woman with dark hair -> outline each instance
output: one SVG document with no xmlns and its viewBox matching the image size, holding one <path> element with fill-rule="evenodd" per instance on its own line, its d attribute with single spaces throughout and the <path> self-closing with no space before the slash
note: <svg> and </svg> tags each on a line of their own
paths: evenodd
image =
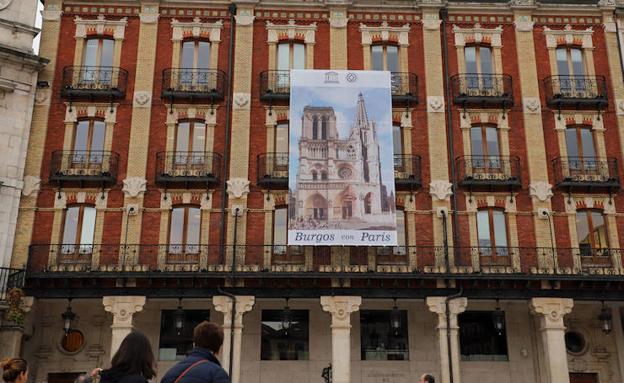
<svg viewBox="0 0 624 383">
<path fill-rule="evenodd" d="M 100 372 L 101 383 L 145 383 L 156 375 L 154 368 L 154 358 L 151 345 L 147 337 L 141 332 L 133 331 L 124 338 L 118 350 L 113 357 L 111 363 L 111 368 Z"/>
<path fill-rule="evenodd" d="M 0 367 L 2 370 L 2 379 L 7 383 L 26 383 L 28 379 L 28 370 L 27 363 L 24 359 L 20 358 L 11 358 L 0 362 Z"/>
</svg>

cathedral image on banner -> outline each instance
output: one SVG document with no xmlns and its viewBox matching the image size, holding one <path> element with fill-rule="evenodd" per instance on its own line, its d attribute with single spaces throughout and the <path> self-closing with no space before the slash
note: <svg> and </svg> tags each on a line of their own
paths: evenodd
<svg viewBox="0 0 624 383">
<path fill-rule="evenodd" d="M 290 198 L 289 221 L 289 244 L 355 245 L 386 246 L 396 245 L 395 193 L 394 186 L 390 83 L 389 72 L 339 71 L 293 71 L 291 75 L 291 109 L 289 179 Z"/>
</svg>

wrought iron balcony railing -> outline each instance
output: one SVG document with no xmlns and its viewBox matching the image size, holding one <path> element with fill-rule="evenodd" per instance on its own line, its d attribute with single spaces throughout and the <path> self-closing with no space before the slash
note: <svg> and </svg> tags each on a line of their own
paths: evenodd
<svg viewBox="0 0 624 383">
<path fill-rule="evenodd" d="M 226 75 L 223 71 L 214 69 L 171 68 L 163 70 L 162 97 L 172 101 L 177 99 L 188 100 L 194 100 L 216 102 L 223 100 L 227 89 L 227 82 Z"/>
<path fill-rule="evenodd" d="M 290 96 L 290 71 L 286 70 L 268 70 L 260 73 L 260 99 L 265 102 L 288 101 Z M 418 90 L 417 77 L 414 73 L 404 72 L 391 72 L 391 89 L 392 99 L 394 103 L 399 103 L 414 104 L 418 103 Z"/>
<path fill-rule="evenodd" d="M 421 173 L 422 161 L 421 157 L 417 155 L 401 155 L 395 154 L 393 159 L 394 161 L 394 169 L 395 185 L 398 190 L 412 190 L 418 188 L 422 185 Z"/>
<path fill-rule="evenodd" d="M 285 152 L 279 153 L 265 153 L 259 155 L 257 165 L 258 169 L 257 176 L 257 184 L 262 187 L 269 189 L 288 189 L 288 177 L 289 155 Z M 394 166 L 395 184 L 398 190 L 412 190 L 421 186 L 421 157 L 416 155 L 394 155 Z M 331 181 L 320 182 L 309 183 L 302 187 L 308 189 L 316 189 L 326 187 L 336 184 Z"/>
<path fill-rule="evenodd" d="M 157 154 L 156 169 L 156 182 L 163 183 L 168 185 L 183 184 L 187 186 L 191 184 L 213 185 L 219 182 L 221 167 L 221 155 L 213 152 L 161 152 Z"/>
<path fill-rule="evenodd" d="M 54 151 L 52 155 L 50 175 L 50 181 L 62 183 L 67 182 L 98 182 L 108 184 L 115 184 L 117 180 L 119 157 L 118 153 L 107 151 Z"/>
<path fill-rule="evenodd" d="M 279 153 L 266 153 L 258 155 L 257 169 L 257 184 L 263 188 L 272 189 L 288 189 L 288 177 L 289 155 L 286 151 Z"/>
<path fill-rule="evenodd" d="M 357 278 L 359 274 L 368 278 L 389 273 L 401 273 L 419 278 L 437 274 L 449 274 L 468 276 L 506 274 L 523 278 L 538 275 L 614 275 L 619 272 L 612 267 L 622 259 L 622 250 L 614 248 L 594 249 L 584 248 L 496 247 L 479 246 L 475 247 L 410 246 L 386 247 L 349 247 L 348 256 L 332 256 L 333 247 L 324 246 L 248 245 L 227 246 L 196 244 L 182 245 L 160 244 L 81 244 L 46 244 L 30 246 L 28 271 L 32 273 L 49 272 L 143 272 L 154 271 L 199 272 L 217 274 L 232 271 L 232 259 L 237 258 L 236 271 L 254 278 L 268 272 L 303 273 L 299 275 L 314 278 L 329 277 L 335 274 Z"/>
<path fill-rule="evenodd" d="M 469 73 L 465 74 L 456 74 L 451 77 L 451 82 L 453 98 L 454 103 L 462 106 L 501 107 L 508 107 L 513 105 L 513 96 L 512 77 L 504 74 L 488 74 Z"/>
<path fill-rule="evenodd" d="M 594 190 L 600 191 L 605 189 L 616 190 L 620 188 L 620 179 L 616 158 L 580 157 L 557 157 L 552 162 L 556 186 L 568 189 L 581 189 L 589 191 Z"/>
<path fill-rule="evenodd" d="M 0 302 L 6 301 L 9 290 L 13 288 L 23 288 L 24 286 L 25 270 L 17 269 L 12 268 L 0 267 Z"/>
<path fill-rule="evenodd" d="M 84 98 L 91 99 L 106 99 L 108 100 L 121 99 L 125 97 L 128 80 L 128 72 L 121 68 L 115 67 L 93 66 L 69 66 L 64 68 L 63 73 L 63 81 L 62 96 L 71 100 Z"/>
<path fill-rule="evenodd" d="M 513 188 L 521 186 L 521 176 L 520 161 L 518 157 L 512 156 L 464 156 L 456 159 L 457 179 L 459 185 L 472 188 L 478 187 L 482 187 L 493 188 L 491 187 Z"/>
<path fill-rule="evenodd" d="M 608 104 L 607 88 L 605 76 L 552 76 L 544 79 L 545 97 L 548 105 L 552 108 L 562 109 L 567 108 L 605 109 Z"/>
</svg>

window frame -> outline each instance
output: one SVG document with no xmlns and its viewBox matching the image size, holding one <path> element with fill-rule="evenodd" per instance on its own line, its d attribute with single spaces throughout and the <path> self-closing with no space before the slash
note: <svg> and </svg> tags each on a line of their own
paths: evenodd
<svg viewBox="0 0 624 383">
<path fill-rule="evenodd" d="M 105 40 L 113 42 L 112 43 L 111 55 L 110 59 L 112 68 L 114 66 L 115 54 L 115 39 L 109 36 L 95 35 L 85 38 L 82 59 L 83 66 L 90 67 L 109 67 L 102 65 L 102 57 L 104 50 L 104 42 Z M 86 55 L 87 55 L 88 50 L 87 48 L 90 41 L 98 41 L 98 44 L 96 52 L 96 61 L 95 65 L 86 65 L 87 59 Z"/>
<path fill-rule="evenodd" d="M 199 38 L 189 38 L 181 41 L 180 46 L 180 69 L 187 70 L 207 70 L 211 68 L 212 60 L 211 54 L 212 52 L 212 43 L 209 39 Z M 202 68 L 198 67 L 199 61 L 200 43 L 208 43 L 208 55 L 207 60 L 208 64 L 206 68 Z M 184 58 L 184 46 L 189 43 L 193 43 L 193 63 L 191 67 L 188 67 L 183 64 Z"/>
<path fill-rule="evenodd" d="M 372 361 L 403 362 L 410 361 L 409 314 L 408 309 L 399 309 L 401 317 L 401 335 L 392 335 L 391 332 L 390 321 L 392 314 L 392 310 L 365 309 L 360 311 L 360 361 Z M 389 316 L 387 321 L 380 319 L 376 322 L 371 322 L 369 323 L 380 324 L 384 322 L 388 323 L 388 331 L 386 334 L 378 334 L 380 339 L 384 335 L 386 340 L 388 340 L 388 345 L 390 345 L 390 337 L 396 337 L 399 342 L 404 342 L 404 349 L 394 349 L 403 352 L 404 359 L 388 359 L 388 354 L 386 354 L 386 359 L 366 359 L 366 352 L 384 351 L 384 349 L 380 350 L 366 350 L 365 347 L 364 337 L 369 334 L 365 332 L 365 321 L 368 315 L 374 315 L 378 316 L 383 313 L 383 314 Z M 394 350 L 386 348 L 385 351 Z"/>
<path fill-rule="evenodd" d="M 158 343 L 158 354 L 156 355 L 157 361 L 179 361 L 189 354 L 177 354 L 178 349 L 176 347 L 176 355 L 175 359 L 161 359 L 161 349 L 166 349 L 170 347 L 162 347 L 163 335 L 163 324 L 166 316 L 171 316 L 171 320 L 175 320 L 175 309 L 162 309 L 160 312 L 160 325 Z M 193 346 L 192 343 L 193 330 L 195 326 L 201 322 L 193 324 L 193 322 L 189 320 L 189 313 L 193 312 L 199 315 L 207 313 L 207 315 L 204 320 L 210 321 L 211 314 L 211 310 L 205 309 L 184 309 L 185 315 L 184 332 L 191 332 L 187 335 L 179 343 L 187 344 L 190 340 L 191 346 L 191 351 Z M 175 335 L 166 334 L 165 338 L 168 342 Z M 175 330 L 175 326 L 173 326 L 172 330 Z M 182 337 L 182 334 L 177 336 Z"/>
<path fill-rule="evenodd" d="M 306 45 L 304 41 L 295 39 L 289 40 L 280 40 L 276 45 L 276 52 L 275 65 L 277 70 L 306 69 L 306 57 L 307 49 Z M 280 46 L 285 46 L 288 45 L 289 55 L 288 68 L 286 69 L 280 67 L 280 57 L 279 59 Z M 303 56 L 302 58 L 303 68 L 294 68 L 295 56 L 296 55 L 295 50 L 295 45 L 300 45 L 303 49 Z"/>
<path fill-rule="evenodd" d="M 584 50 L 581 46 L 573 45 L 560 45 L 555 48 L 555 59 L 557 70 L 557 74 L 561 76 L 565 76 L 578 77 L 587 76 L 587 66 L 585 54 Z M 583 72 L 582 74 L 575 73 L 574 68 L 574 61 L 572 57 L 572 51 L 574 50 L 578 51 L 580 54 Z M 559 61 L 558 52 L 565 50 L 566 61 L 568 69 L 566 74 L 559 73 Z"/>
<path fill-rule="evenodd" d="M 496 70 L 494 59 L 494 51 L 492 46 L 488 44 L 469 44 L 464 47 L 464 62 L 466 69 L 466 74 L 483 75 L 491 75 L 495 74 Z M 489 51 L 491 70 L 488 74 L 483 72 L 481 52 L 481 48 L 485 48 Z M 475 72 L 469 72 L 467 69 L 467 62 L 468 64 L 467 55 L 467 50 L 472 48 L 476 49 L 475 50 L 475 63 L 477 71 Z"/>
<path fill-rule="evenodd" d="M 303 342 L 305 347 L 303 351 L 303 358 L 299 359 L 299 355 L 297 350 L 297 359 L 283 359 L 280 357 L 279 359 L 265 358 L 263 343 L 265 339 L 263 328 L 265 322 L 277 322 L 275 321 L 266 319 L 270 314 L 278 318 L 283 311 L 279 309 L 261 309 L 260 327 L 261 329 L 260 339 L 261 343 L 260 352 L 260 362 L 275 361 L 311 361 L 310 354 L 310 310 L 306 309 L 292 309 L 291 314 L 295 320 L 299 318 L 297 322 L 306 324 L 305 332 L 306 338 Z M 287 343 L 292 344 L 297 342 L 297 340 L 287 336 L 279 339 L 285 339 Z"/>
<path fill-rule="evenodd" d="M 591 126 L 579 124 L 577 125 L 572 125 L 566 126 L 565 133 L 569 131 L 576 131 L 576 149 L 579 154 L 578 156 L 570 156 L 569 153 L 570 149 L 567 138 L 567 134 L 564 135 L 567 154 L 568 152 L 568 157 L 589 158 L 597 159 L 597 151 L 596 140 L 594 135 L 594 131 Z M 584 130 L 589 131 L 591 139 L 594 156 L 584 156 L 584 148 L 583 135 L 582 133 Z"/>
<path fill-rule="evenodd" d="M 482 316 L 481 320 L 475 320 L 478 318 L 471 318 L 470 323 L 475 323 L 481 326 L 488 324 L 490 325 L 484 328 L 493 334 L 495 333 L 494 325 L 492 319 L 492 311 L 486 310 L 470 310 L 459 314 L 457 319 L 459 327 L 459 332 L 458 336 L 460 359 L 464 362 L 479 362 L 483 361 L 492 362 L 509 362 L 509 343 L 507 337 L 507 327 L 505 324 L 502 335 L 495 335 L 505 341 L 497 346 L 504 347 L 505 354 L 480 354 L 484 358 L 475 359 L 471 359 L 470 355 L 464 354 L 465 349 L 467 346 L 464 337 L 464 343 L 461 338 L 466 336 L 467 328 L 466 323 L 466 318 L 471 316 L 475 317 Z M 506 325 L 507 323 L 507 319 L 504 310 L 503 313 Z M 486 340 L 481 337 L 478 338 L 483 342 Z M 489 318 L 485 318 L 487 315 Z"/>
<path fill-rule="evenodd" d="M 508 216 L 503 208 L 495 207 L 486 207 L 482 208 L 477 208 L 476 217 L 477 222 L 476 226 L 477 236 L 477 244 L 480 257 L 491 258 L 491 263 L 496 264 L 509 264 L 510 259 L 510 238 Z M 490 246 L 482 246 L 480 243 L 482 233 L 479 230 L 479 215 L 483 212 L 487 212 Z M 505 246 L 500 246 L 496 243 L 497 233 L 494 214 L 502 214 L 504 221 L 505 239 L 506 243 Z"/>
<path fill-rule="evenodd" d="M 106 124 L 105 120 L 98 118 L 81 118 L 76 121 L 74 127 L 71 146 L 73 151 L 78 151 L 91 152 L 93 145 L 93 139 L 95 128 L 95 123 L 98 122 L 102 123 L 103 127 L 103 139 L 101 147 L 103 152 L 105 150 L 106 138 Z M 80 149 L 76 149 L 76 140 L 78 135 L 78 131 L 80 124 L 85 122 L 89 123 L 88 124 L 87 129 L 88 129 L 87 138 L 87 146 L 84 150 Z"/>
<path fill-rule="evenodd" d="M 188 254 L 195 255 L 200 254 L 202 228 L 202 222 L 203 220 L 201 206 L 190 204 L 180 204 L 172 207 L 168 219 L 168 228 L 167 243 L 168 253 L 172 254 L 181 255 Z M 175 209 L 184 209 L 183 216 L 184 220 L 182 229 L 182 243 L 171 243 L 172 229 L 172 221 Z M 188 243 L 189 220 L 191 209 L 197 209 L 199 214 L 198 233 L 198 243 Z M 172 250 L 175 246 L 180 247 L 179 251 Z"/>
<path fill-rule="evenodd" d="M 609 249 L 609 229 L 607 217 L 601 209 L 579 209 L 576 211 L 575 224 L 576 224 L 577 242 L 579 249 L 581 257 L 593 256 L 601 252 L 601 250 Z M 578 218 L 580 214 L 584 214 L 586 218 L 586 221 L 590 243 L 589 255 L 582 250 L 581 245 L 581 238 L 579 238 L 578 223 Z M 594 214 L 598 214 L 602 217 L 605 234 L 605 247 L 598 247 L 595 240 L 594 235 L 596 231 L 596 227 L 594 227 Z"/>
<path fill-rule="evenodd" d="M 370 45 L 370 64 L 371 70 L 382 71 L 389 71 L 392 73 L 397 73 L 401 71 L 400 50 L 400 45 L 392 42 L 380 42 L 378 43 L 374 43 Z M 396 58 L 397 66 L 396 71 L 389 70 L 388 57 L 388 47 L 396 48 Z M 375 69 L 374 60 L 374 48 L 381 46 L 382 48 L 382 59 L 383 69 Z"/>
<path fill-rule="evenodd" d="M 61 254 L 68 256 L 68 255 L 79 256 L 93 253 L 94 242 L 95 238 L 95 232 L 97 224 L 97 210 L 95 206 L 88 204 L 72 204 L 65 207 L 61 229 Z M 72 243 L 68 243 L 65 238 L 68 221 L 67 222 L 69 209 L 75 209 L 78 208 L 78 213 L 76 226 L 74 236 Z M 91 209 L 93 212 L 93 218 L 92 237 L 88 243 L 83 243 L 82 233 L 83 234 L 84 215 L 85 209 Z M 75 261 L 80 259 L 71 259 Z"/>
</svg>

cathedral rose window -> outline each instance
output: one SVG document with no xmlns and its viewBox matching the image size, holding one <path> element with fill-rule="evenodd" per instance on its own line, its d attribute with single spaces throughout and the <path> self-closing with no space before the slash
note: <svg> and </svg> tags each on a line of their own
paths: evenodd
<svg viewBox="0 0 624 383">
<path fill-rule="evenodd" d="M 338 173 L 340 178 L 343 179 L 351 179 L 353 175 L 352 171 L 350 168 L 346 167 L 343 167 L 339 169 Z"/>
</svg>

